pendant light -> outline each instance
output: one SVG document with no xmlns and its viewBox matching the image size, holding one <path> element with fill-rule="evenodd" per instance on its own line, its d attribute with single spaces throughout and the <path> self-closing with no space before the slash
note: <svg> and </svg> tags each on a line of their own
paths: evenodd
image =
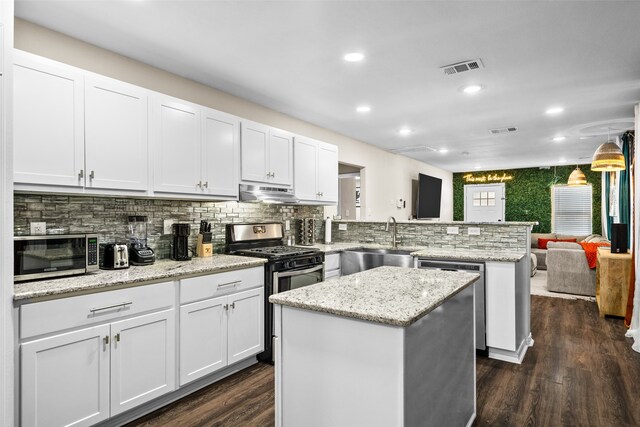
<svg viewBox="0 0 640 427">
<path fill-rule="evenodd" d="M 624 156 L 618 145 L 611 141 L 608 137 L 606 142 L 598 147 L 593 156 L 591 167 L 591 171 L 599 171 L 612 172 L 626 169 Z"/>
<path fill-rule="evenodd" d="M 580 169 L 578 165 L 577 165 L 575 170 L 573 170 L 568 179 L 567 185 L 572 186 L 578 186 L 587 185 L 587 180 L 585 175 Z"/>
</svg>

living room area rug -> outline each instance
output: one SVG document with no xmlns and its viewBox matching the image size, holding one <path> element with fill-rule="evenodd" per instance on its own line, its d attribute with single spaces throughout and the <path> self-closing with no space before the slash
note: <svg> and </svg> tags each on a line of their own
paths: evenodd
<svg viewBox="0 0 640 427">
<path fill-rule="evenodd" d="M 578 295 L 554 292 L 547 291 L 547 270 L 538 270 L 535 275 L 531 279 L 531 295 L 535 295 L 549 297 L 566 299 L 579 300 L 584 300 L 588 301 L 595 302 L 595 297 Z"/>
</svg>

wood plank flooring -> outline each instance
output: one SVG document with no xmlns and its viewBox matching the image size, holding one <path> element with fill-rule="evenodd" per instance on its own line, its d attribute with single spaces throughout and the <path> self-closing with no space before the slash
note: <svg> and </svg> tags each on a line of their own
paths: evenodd
<svg viewBox="0 0 640 427">
<path fill-rule="evenodd" d="M 612 426 L 627 427 L 640 425 L 640 354 L 631 350 L 631 340 L 624 338 L 625 329 L 621 318 L 599 318 L 596 303 L 586 301 L 532 296 L 531 327 L 535 341 L 534 347 L 530 348 L 521 366 L 481 357 L 477 358 L 477 418 L 474 426 Z M 188 427 L 211 426 L 272 426 L 274 417 L 273 367 L 269 365 L 258 364 L 136 421 L 128 426 L 175 426 Z"/>
</svg>

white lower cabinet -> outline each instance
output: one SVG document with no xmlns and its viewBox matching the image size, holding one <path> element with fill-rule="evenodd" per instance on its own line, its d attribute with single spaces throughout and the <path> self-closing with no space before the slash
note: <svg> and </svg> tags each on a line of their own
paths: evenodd
<svg viewBox="0 0 640 427">
<path fill-rule="evenodd" d="M 264 347 L 264 289 L 260 287 L 224 296 L 183 305 L 180 310 L 180 386 L 263 351 Z"/>
<path fill-rule="evenodd" d="M 20 397 L 22 426 L 87 426 L 95 424 L 176 389 L 175 282 L 158 284 L 29 304 L 20 308 L 21 330 L 20 368 L 21 380 Z"/>
</svg>

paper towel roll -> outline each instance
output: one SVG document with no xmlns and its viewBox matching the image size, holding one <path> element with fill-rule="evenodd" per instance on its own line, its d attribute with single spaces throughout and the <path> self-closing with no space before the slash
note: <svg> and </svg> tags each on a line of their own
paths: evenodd
<svg viewBox="0 0 640 427">
<path fill-rule="evenodd" d="M 331 242 L 331 225 L 332 221 L 330 217 L 327 217 L 326 221 L 325 222 L 325 244 L 330 244 Z"/>
</svg>

